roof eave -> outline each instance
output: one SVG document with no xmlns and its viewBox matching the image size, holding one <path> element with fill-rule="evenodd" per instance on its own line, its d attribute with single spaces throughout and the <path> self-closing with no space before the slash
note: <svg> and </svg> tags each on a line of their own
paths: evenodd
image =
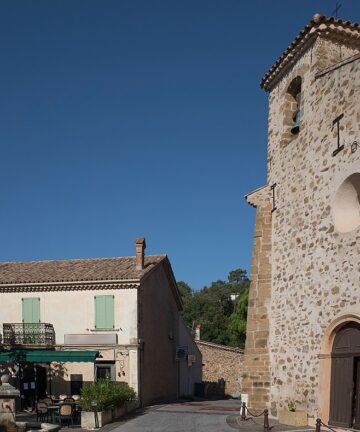
<svg viewBox="0 0 360 432">
<path fill-rule="evenodd" d="M 323 35 L 329 37 L 329 30 L 346 32 L 346 37 L 350 39 L 353 38 L 357 40 L 360 38 L 360 24 L 324 16 L 316 13 L 313 18 L 296 37 L 287 48 L 280 56 L 273 65 L 263 77 L 260 82 L 260 86 L 267 91 L 271 91 L 276 85 L 281 78 L 306 50 L 315 42 L 318 36 Z"/>
<path fill-rule="evenodd" d="M 268 184 L 265 185 L 253 191 L 246 194 L 244 198 L 246 199 L 247 203 L 256 208 L 259 206 L 266 204 L 271 202 L 271 186 Z"/>
<path fill-rule="evenodd" d="M 274 65 L 274 70 L 273 66 L 262 79 L 260 83 L 260 87 L 266 91 L 269 92 L 273 90 L 281 79 L 304 53 L 308 49 L 314 44 L 319 34 L 318 32 L 313 32 L 308 39 L 303 41 L 303 45 L 297 49 L 295 53 L 288 53 L 281 61 L 277 61 Z"/>
</svg>

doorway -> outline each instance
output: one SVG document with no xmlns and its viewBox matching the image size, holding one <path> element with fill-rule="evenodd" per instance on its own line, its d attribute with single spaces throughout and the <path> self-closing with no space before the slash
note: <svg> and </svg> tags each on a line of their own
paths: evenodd
<svg viewBox="0 0 360 432">
<path fill-rule="evenodd" d="M 46 398 L 47 384 L 47 367 L 40 365 L 36 365 L 32 363 L 25 363 L 21 365 L 19 372 L 21 377 L 20 391 L 22 402 L 22 408 L 26 410 L 33 410 L 38 399 Z"/>
<path fill-rule="evenodd" d="M 36 383 L 35 381 L 36 389 L 36 395 L 37 399 L 42 399 L 46 397 L 47 396 L 46 391 L 47 393 L 47 368 L 43 366 L 37 365 L 36 368 Z"/>
<path fill-rule="evenodd" d="M 36 376 L 36 372 L 33 363 L 26 363 L 22 365 L 20 370 L 21 376 L 21 396 L 23 404 L 22 408 L 26 410 L 33 410 L 35 406 L 36 396 L 36 382 L 35 384 Z"/>
<path fill-rule="evenodd" d="M 360 429 L 360 325 L 354 322 L 345 325 L 336 334 L 333 345 L 331 356 L 331 377 L 330 400 L 330 416 L 329 423 L 334 426 Z"/>
</svg>

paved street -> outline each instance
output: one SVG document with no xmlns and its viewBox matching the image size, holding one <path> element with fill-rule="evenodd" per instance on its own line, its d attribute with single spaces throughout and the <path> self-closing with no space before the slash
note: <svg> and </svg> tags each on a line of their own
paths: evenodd
<svg viewBox="0 0 360 432">
<path fill-rule="evenodd" d="M 101 428 L 99 432 L 206 432 L 236 432 L 236 430 L 242 432 L 263 432 L 263 417 L 253 418 L 249 418 L 245 421 L 240 421 L 240 402 L 235 400 L 219 400 L 217 401 L 183 402 L 170 404 L 149 406 L 129 415 L 129 416 L 108 424 Z M 271 432 L 313 432 L 315 428 L 307 427 L 292 427 L 280 424 L 273 419 L 269 419 Z M 36 417 L 34 414 L 22 413 L 17 416 L 17 421 L 35 421 Z M 72 426 L 61 429 L 71 432 L 86 432 L 78 426 Z"/>
<path fill-rule="evenodd" d="M 148 408 L 141 414 L 132 418 L 116 428 L 112 429 L 112 432 L 211 432 L 233 432 L 236 430 L 227 424 L 227 418 L 230 416 L 238 415 L 240 407 L 239 401 L 226 401 L 189 402 L 155 406 Z"/>
<path fill-rule="evenodd" d="M 125 419 L 116 424 L 106 425 L 101 431 L 106 432 L 216 432 L 233 432 L 237 431 L 248 432 L 263 432 L 263 417 L 253 418 L 248 418 L 247 421 L 240 421 L 239 410 L 240 412 L 240 402 L 235 400 L 222 400 L 218 401 L 185 402 L 163 405 L 158 405 L 150 407 L 136 413 L 128 419 Z M 276 420 L 271 419 L 269 420 L 271 432 L 313 432 L 315 428 L 307 427 L 293 427 L 279 424 Z"/>
</svg>

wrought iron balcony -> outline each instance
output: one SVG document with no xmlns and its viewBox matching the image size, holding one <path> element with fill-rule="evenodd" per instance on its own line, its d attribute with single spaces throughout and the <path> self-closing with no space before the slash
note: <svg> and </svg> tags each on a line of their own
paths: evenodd
<svg viewBox="0 0 360 432">
<path fill-rule="evenodd" d="M 52 324 L 44 323 L 3 323 L 3 345 L 14 346 L 55 346 L 55 332 Z"/>
</svg>

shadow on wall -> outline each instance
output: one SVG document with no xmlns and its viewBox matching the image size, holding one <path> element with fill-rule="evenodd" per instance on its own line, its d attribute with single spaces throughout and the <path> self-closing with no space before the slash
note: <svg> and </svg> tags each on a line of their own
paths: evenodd
<svg viewBox="0 0 360 432">
<path fill-rule="evenodd" d="M 225 398 L 225 380 L 222 378 L 215 382 L 208 381 L 204 381 L 199 385 L 200 384 L 195 384 L 196 387 L 195 396 L 202 397 L 207 398 L 205 399 L 218 398 Z"/>
</svg>

